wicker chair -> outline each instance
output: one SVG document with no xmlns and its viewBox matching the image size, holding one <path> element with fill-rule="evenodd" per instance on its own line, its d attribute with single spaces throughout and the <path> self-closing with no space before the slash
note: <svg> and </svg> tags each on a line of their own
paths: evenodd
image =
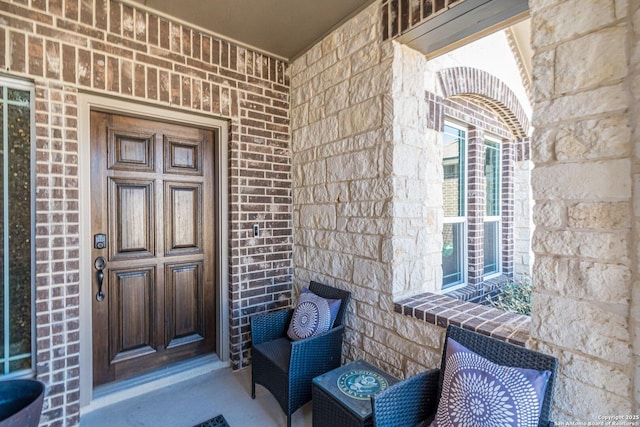
<svg viewBox="0 0 640 427">
<path fill-rule="evenodd" d="M 287 427 L 291 426 L 291 415 L 304 404 L 311 400 L 313 378 L 340 366 L 344 327 L 342 323 L 351 293 L 312 281 L 309 288 L 313 292 L 321 297 L 342 300 L 333 328 L 328 332 L 302 340 L 292 341 L 287 337 L 287 329 L 293 313 L 293 309 L 287 309 L 251 317 L 252 351 L 252 398 L 255 398 L 255 385 L 260 384 L 269 390 L 279 403 L 287 418 Z"/>
<path fill-rule="evenodd" d="M 375 427 L 410 426 L 427 425 L 435 416 L 442 388 L 445 365 L 446 343 L 445 339 L 441 368 L 421 373 L 392 386 L 372 398 L 373 421 Z M 551 371 L 543 402 L 538 427 L 553 427 L 554 423 L 549 419 L 550 415 L 558 362 L 556 358 L 451 325 L 448 327 L 446 335 L 476 353 L 497 364 L 507 366 Z"/>
</svg>

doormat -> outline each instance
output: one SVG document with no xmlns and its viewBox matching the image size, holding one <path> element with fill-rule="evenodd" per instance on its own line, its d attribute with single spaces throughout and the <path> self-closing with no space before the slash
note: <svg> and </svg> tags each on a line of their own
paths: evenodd
<svg viewBox="0 0 640 427">
<path fill-rule="evenodd" d="M 195 426 L 193 427 L 230 427 L 229 425 L 224 418 L 223 415 L 219 415 Z"/>
</svg>

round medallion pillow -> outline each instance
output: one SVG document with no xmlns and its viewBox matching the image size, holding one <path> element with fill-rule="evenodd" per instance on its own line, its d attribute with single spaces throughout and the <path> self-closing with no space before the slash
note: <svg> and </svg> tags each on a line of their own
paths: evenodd
<svg viewBox="0 0 640 427">
<path fill-rule="evenodd" d="M 331 326 L 331 313 L 327 300 L 311 292 L 301 293 L 288 330 L 288 336 L 293 340 L 297 340 L 306 338 L 323 333 L 329 330 Z"/>
</svg>

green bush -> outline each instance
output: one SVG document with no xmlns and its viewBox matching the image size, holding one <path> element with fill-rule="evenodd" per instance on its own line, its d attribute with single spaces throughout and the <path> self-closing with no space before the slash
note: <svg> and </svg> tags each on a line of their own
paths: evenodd
<svg viewBox="0 0 640 427">
<path fill-rule="evenodd" d="M 502 310 L 530 316 L 531 312 L 531 295 L 533 286 L 530 277 L 525 274 L 522 280 L 513 280 L 502 285 L 499 295 L 494 299 L 488 302 L 494 307 Z"/>
</svg>

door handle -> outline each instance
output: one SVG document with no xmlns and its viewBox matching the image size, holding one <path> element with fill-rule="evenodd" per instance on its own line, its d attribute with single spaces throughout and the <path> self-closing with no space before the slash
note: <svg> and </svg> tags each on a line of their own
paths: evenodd
<svg viewBox="0 0 640 427">
<path fill-rule="evenodd" d="M 104 277 L 104 272 L 103 270 L 106 266 L 106 259 L 102 256 L 100 256 L 95 259 L 94 263 L 94 267 L 95 267 L 97 271 L 98 287 L 98 291 L 96 295 L 96 300 L 100 302 L 104 300 L 105 295 L 102 289 Z"/>
</svg>

